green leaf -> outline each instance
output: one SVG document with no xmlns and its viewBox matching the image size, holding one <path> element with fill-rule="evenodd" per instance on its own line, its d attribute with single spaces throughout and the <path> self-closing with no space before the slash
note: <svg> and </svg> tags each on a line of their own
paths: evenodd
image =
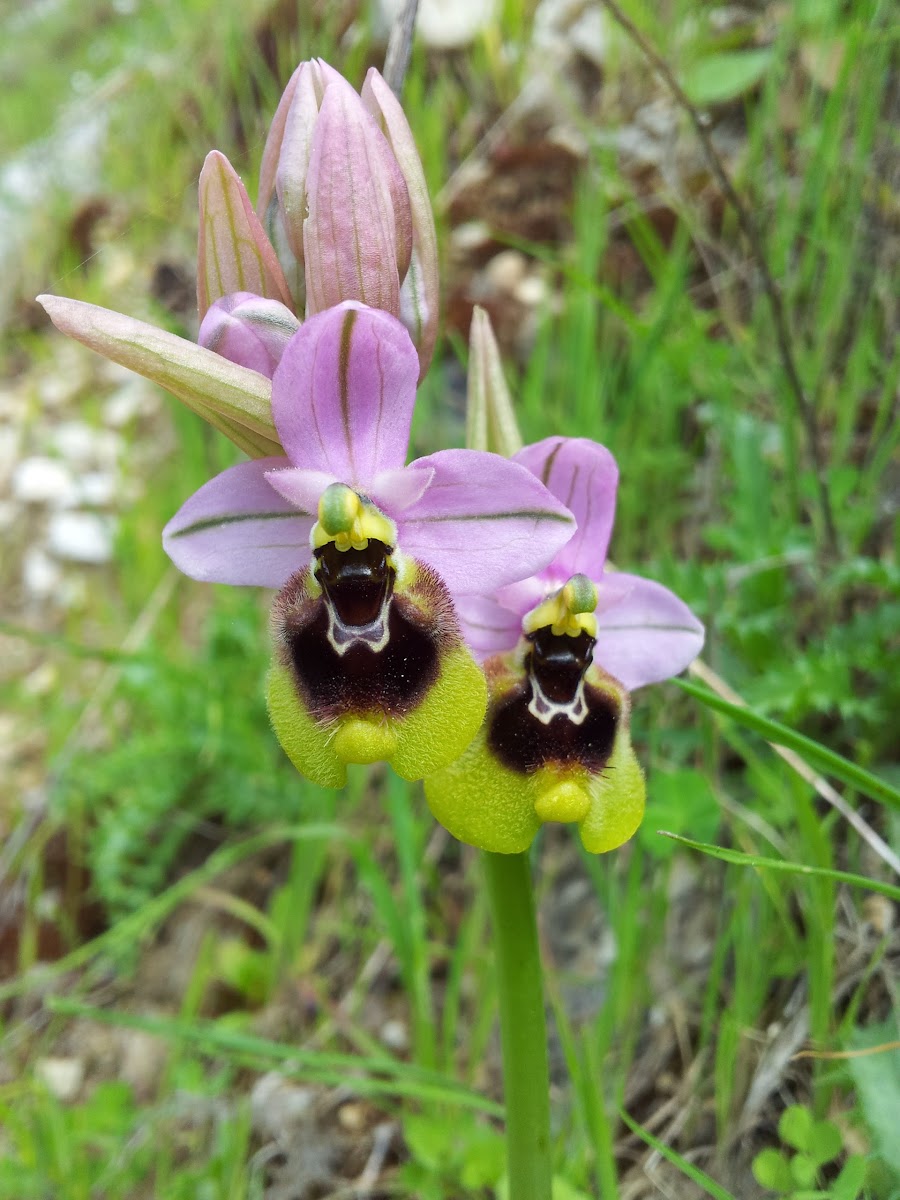
<svg viewBox="0 0 900 1200">
<path fill-rule="evenodd" d="M 817 1168 L 829 1163 L 840 1155 L 843 1149 L 843 1140 L 840 1129 L 830 1121 L 816 1121 L 810 1129 L 806 1151 Z"/>
<path fill-rule="evenodd" d="M 411 1114 L 403 1120 L 403 1136 L 411 1154 L 417 1162 L 431 1171 L 436 1172 L 445 1170 L 451 1161 L 455 1137 L 453 1128 L 448 1121 L 436 1120 L 434 1116 Z"/>
<path fill-rule="evenodd" d="M 784 860 L 767 858 L 696 841 L 661 829 L 659 833 L 681 844 L 731 864 L 751 866 L 807 876 L 827 878 L 883 894 L 900 902 L 900 888 L 865 877 L 842 871 Z"/>
<path fill-rule="evenodd" d="M 826 775 L 830 775 L 881 803 L 900 809 L 900 790 L 887 782 L 807 737 L 746 707 L 730 703 L 706 688 L 687 680 L 673 681 L 683 690 L 711 708 L 729 717 L 736 722 L 760 734 L 770 742 L 794 750 L 812 766 Z"/>
<path fill-rule="evenodd" d="M 865 1156 L 858 1154 L 849 1156 L 840 1173 L 831 1186 L 832 1200 L 856 1200 L 863 1187 L 865 1181 L 867 1165 Z"/>
<path fill-rule="evenodd" d="M 876 1149 L 891 1169 L 900 1176 L 900 1139 L 897 1134 L 900 1105 L 900 1049 L 890 1048 L 880 1052 L 849 1058 L 847 1063 L 857 1089 L 865 1120 L 872 1134 Z M 869 1049 L 897 1041 L 898 1035 L 897 1025 L 894 1020 L 883 1024 L 855 1030 L 850 1042 L 853 1049 Z"/>
<path fill-rule="evenodd" d="M 668 841 L 661 841 L 655 830 L 661 827 L 679 833 L 690 833 L 701 838 L 713 838 L 719 828 L 721 815 L 720 808 L 707 776 L 696 770 L 686 768 L 669 772 L 655 771 L 649 782 L 646 816 L 638 834 L 639 839 L 650 854 L 657 858 L 669 858 L 676 850 Z"/>
<path fill-rule="evenodd" d="M 812 1188 L 816 1181 L 817 1170 L 814 1163 L 804 1154 L 797 1154 L 791 1159 L 790 1170 L 794 1180 L 800 1188 Z"/>
<path fill-rule="evenodd" d="M 773 59 L 773 49 L 766 47 L 749 50 L 712 54 L 693 65 L 683 82 L 684 90 L 693 103 L 700 105 L 721 103 L 742 95 L 751 89 L 763 78 Z"/>
<path fill-rule="evenodd" d="M 387 1053 L 375 1055 L 353 1055 L 305 1049 L 230 1029 L 224 1022 L 205 1021 L 149 1016 L 93 1007 L 68 997 L 48 996 L 46 1005 L 50 1011 L 70 1016 L 80 1016 L 105 1025 L 139 1030 L 196 1047 L 200 1053 L 222 1057 L 231 1062 L 260 1068 L 260 1064 L 276 1063 L 284 1074 L 337 1086 L 352 1076 L 354 1089 L 362 1095 L 401 1095 L 427 1104 L 473 1109 L 496 1117 L 502 1115 L 502 1108 L 494 1102 L 460 1085 L 443 1074 L 398 1060 Z"/>
<path fill-rule="evenodd" d="M 789 1163 L 782 1152 L 773 1148 L 769 1148 L 762 1151 L 754 1157 L 752 1164 L 752 1172 L 754 1177 L 761 1186 L 768 1189 L 781 1192 L 788 1192 L 792 1190 L 794 1182 Z"/>
<path fill-rule="evenodd" d="M 796 1150 L 806 1152 L 809 1147 L 809 1140 L 814 1121 L 812 1114 L 806 1106 L 800 1105 L 793 1105 L 785 1109 L 781 1116 L 778 1126 L 778 1133 L 782 1141 Z"/>
<path fill-rule="evenodd" d="M 463 1149 L 463 1164 L 459 1180 L 465 1188 L 476 1190 L 496 1185 L 503 1174 L 505 1165 L 505 1143 L 503 1137 L 495 1130 L 483 1124 L 474 1125 L 466 1139 Z"/>
<path fill-rule="evenodd" d="M 588 1194 L 576 1188 L 560 1176 L 554 1175 L 551 1183 L 552 1193 L 551 1200 L 592 1200 Z M 504 1175 L 496 1190 L 496 1200 L 514 1200 L 510 1197 L 508 1180 Z"/>
</svg>

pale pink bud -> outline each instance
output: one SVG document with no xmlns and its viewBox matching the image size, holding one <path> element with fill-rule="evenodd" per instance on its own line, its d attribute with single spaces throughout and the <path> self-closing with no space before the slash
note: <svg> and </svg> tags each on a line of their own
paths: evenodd
<svg viewBox="0 0 900 1200">
<path fill-rule="evenodd" d="M 278 301 L 262 298 L 249 292 L 237 292 L 216 301 L 209 309 L 200 326 L 198 341 L 200 345 L 221 355 L 230 361 L 255 371 L 271 379 L 288 342 L 301 324 L 289 309 Z"/>
<path fill-rule="evenodd" d="M 207 157 L 200 175 L 199 188 L 200 223 L 198 243 L 198 309 L 202 320 L 211 304 L 222 297 L 242 290 L 291 304 L 291 295 L 280 264 L 255 212 L 239 177 L 226 157 L 218 151 L 212 151 Z"/>
<path fill-rule="evenodd" d="M 298 311 L 303 307 L 309 315 L 350 299 L 399 315 L 410 313 L 414 325 L 422 309 L 421 268 L 411 265 L 414 254 L 413 216 L 406 173 L 375 116 L 347 82 L 321 59 L 301 64 L 290 80 L 275 115 L 263 155 L 258 210 L 291 285 Z M 400 292 L 406 279 L 411 300 Z"/>
<path fill-rule="evenodd" d="M 361 93 L 363 102 L 376 119 L 389 144 L 407 186 L 412 220 L 412 252 L 410 268 L 402 282 L 400 318 L 406 326 L 419 354 L 421 379 L 430 363 L 437 333 L 439 310 L 439 281 L 437 239 L 431 203 L 422 166 L 409 125 L 398 100 L 380 73 L 372 67 L 368 73 Z"/>
</svg>

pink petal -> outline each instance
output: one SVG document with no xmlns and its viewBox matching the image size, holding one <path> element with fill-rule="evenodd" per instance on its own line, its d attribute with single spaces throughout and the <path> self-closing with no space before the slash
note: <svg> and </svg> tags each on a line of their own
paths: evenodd
<svg viewBox="0 0 900 1200">
<path fill-rule="evenodd" d="M 455 599 L 455 608 L 467 643 L 481 662 L 492 655 L 514 649 L 522 630 L 520 618 L 488 597 L 461 595 Z"/>
<path fill-rule="evenodd" d="M 242 291 L 278 300 L 290 308 L 292 301 L 285 277 L 274 250 L 251 204 L 243 184 L 226 157 L 216 150 L 207 155 L 199 180 L 200 223 L 198 247 L 198 308 L 202 320 L 212 302 L 223 296 Z"/>
<path fill-rule="evenodd" d="M 369 491 L 370 498 L 386 513 L 390 515 L 398 514 L 417 502 L 429 486 L 434 476 L 434 471 L 429 469 L 420 469 L 410 466 L 380 472 L 373 481 Z"/>
<path fill-rule="evenodd" d="M 524 616 L 560 587 L 560 582 L 552 576 L 548 569 L 524 580 L 517 581 L 498 590 L 496 594 L 496 600 L 505 609 L 514 614 L 520 619 Z"/>
<path fill-rule="evenodd" d="M 407 186 L 412 220 L 412 260 L 401 293 L 401 316 L 411 334 L 420 357 L 420 378 L 424 376 L 432 356 L 437 330 L 439 310 L 439 289 L 437 240 L 431 203 L 424 172 L 407 119 L 399 102 L 383 78 L 375 68 L 370 68 L 361 93 L 363 102 L 377 120 L 387 139 Z"/>
<path fill-rule="evenodd" d="M 300 511 L 277 494 L 266 480 L 266 473 L 287 463 L 283 458 L 270 458 L 241 463 L 231 467 L 201 487 L 181 508 L 163 530 L 163 545 L 175 565 L 186 574 L 201 581 L 280 588 L 294 572 L 310 560 L 309 535 L 315 517 Z"/>
<path fill-rule="evenodd" d="M 266 479 L 270 486 L 293 507 L 311 514 L 317 514 L 319 499 L 330 484 L 337 482 L 333 475 L 323 472 L 306 470 L 295 467 L 271 470 L 266 473 Z"/>
<path fill-rule="evenodd" d="M 220 298 L 211 305 L 200 326 L 197 342 L 232 362 L 256 371 L 271 379 L 288 342 L 300 325 L 292 311 L 278 301 L 242 291 Z"/>
<path fill-rule="evenodd" d="M 604 577 L 599 581 L 598 636 L 594 654 L 595 662 L 621 682 L 629 691 L 676 675 L 689 665 L 701 651 L 704 640 L 704 628 L 685 603 L 660 584 L 640 577 L 618 572 Z M 624 586 L 628 587 L 626 597 L 608 608 L 605 604 L 605 593 L 611 587 L 619 597 Z"/>
<path fill-rule="evenodd" d="M 330 474 L 335 478 L 364 492 L 381 471 L 402 467 L 405 458 L 418 373 L 418 360 L 406 329 L 391 315 L 348 302 L 308 319 L 289 344 L 273 379 L 272 411 L 283 445 L 293 465 Z"/>
<path fill-rule="evenodd" d="M 582 438 L 551 437 L 521 450 L 513 459 L 531 470 L 572 513 L 577 522 L 577 531 L 553 562 L 553 574 L 563 582 L 573 574 L 582 573 L 593 579 L 598 578 L 604 564 L 614 520 L 618 470 L 615 460 L 608 450 L 598 443 Z"/>
<path fill-rule="evenodd" d="M 439 572 L 450 590 L 462 594 L 485 593 L 531 574 L 547 565 L 571 534 L 573 520 L 567 510 L 525 468 L 499 456 L 480 451 L 447 450 L 416 461 L 410 466 L 434 468 L 434 478 L 419 502 L 398 516 L 400 546 L 404 551 L 429 563 Z"/>
<path fill-rule="evenodd" d="M 351 87 L 334 83 L 326 89 L 316 124 L 306 180 L 307 216 L 303 228 L 308 314 L 319 312 L 351 298 L 398 316 L 400 309 L 400 272 L 407 273 L 412 246 L 412 226 L 407 189 L 383 133 Z"/>
</svg>

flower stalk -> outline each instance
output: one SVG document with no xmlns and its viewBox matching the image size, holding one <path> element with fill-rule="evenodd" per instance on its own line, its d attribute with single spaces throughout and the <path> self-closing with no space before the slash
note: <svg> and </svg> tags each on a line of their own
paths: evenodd
<svg viewBox="0 0 900 1200">
<path fill-rule="evenodd" d="M 542 973 L 528 853 L 501 854 L 484 851 L 482 855 L 492 915 L 497 969 L 506 1115 L 508 1194 L 511 1200 L 550 1200 L 552 1181 L 548 1055 Z"/>
</svg>

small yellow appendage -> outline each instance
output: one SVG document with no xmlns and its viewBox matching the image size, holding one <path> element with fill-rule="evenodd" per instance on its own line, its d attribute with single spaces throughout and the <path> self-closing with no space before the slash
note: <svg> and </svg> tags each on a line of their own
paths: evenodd
<svg viewBox="0 0 900 1200">
<path fill-rule="evenodd" d="M 391 547 L 396 546 L 397 532 L 395 524 L 372 504 L 358 495 L 353 489 L 342 483 L 333 483 L 323 492 L 318 504 L 318 520 L 312 531 L 312 548 L 317 549 L 332 541 L 339 551 L 364 550 L 371 538 Z"/>
</svg>

